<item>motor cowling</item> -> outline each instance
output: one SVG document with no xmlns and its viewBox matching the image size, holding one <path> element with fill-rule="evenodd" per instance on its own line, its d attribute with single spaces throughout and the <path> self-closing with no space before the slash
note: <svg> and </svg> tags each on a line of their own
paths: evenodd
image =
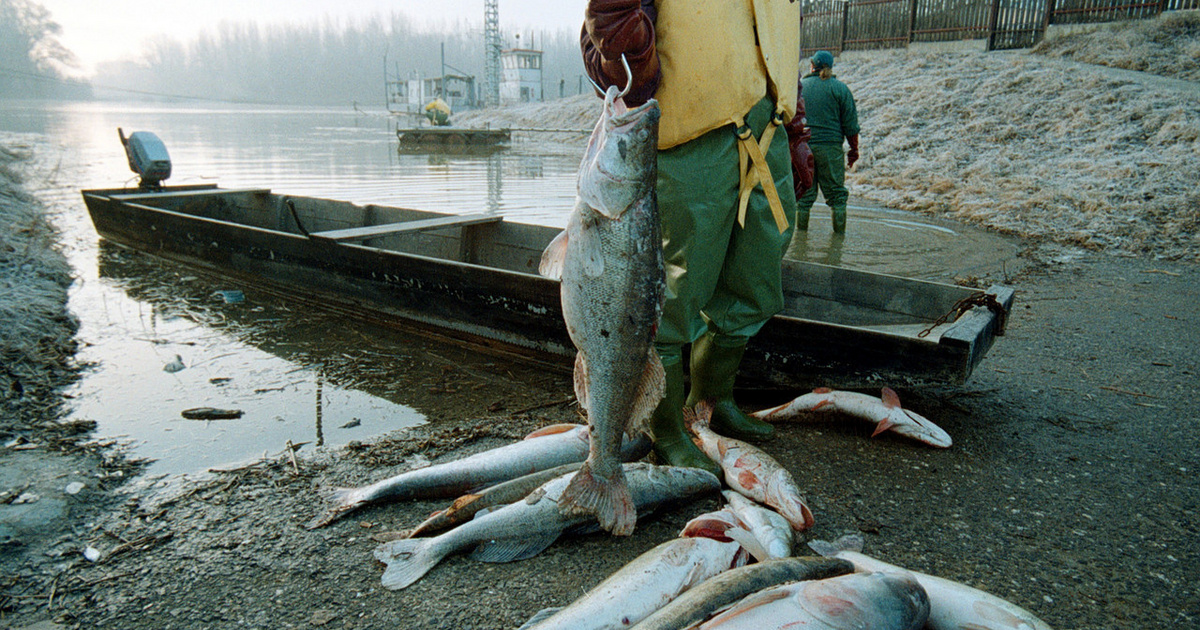
<svg viewBox="0 0 1200 630">
<path fill-rule="evenodd" d="M 133 132 L 126 138 L 122 129 L 118 127 L 118 133 L 125 150 L 130 169 L 140 177 L 139 188 L 159 188 L 162 181 L 169 178 L 171 174 L 171 161 L 165 145 L 154 133 L 143 131 Z"/>
</svg>

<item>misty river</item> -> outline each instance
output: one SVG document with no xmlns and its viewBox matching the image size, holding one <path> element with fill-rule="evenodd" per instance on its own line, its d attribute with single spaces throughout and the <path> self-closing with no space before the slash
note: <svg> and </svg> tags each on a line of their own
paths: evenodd
<svg viewBox="0 0 1200 630">
<path fill-rule="evenodd" d="M 80 361 L 89 367 L 68 394 L 71 417 L 96 421 L 98 437 L 122 440 L 135 457 L 152 459 L 150 475 L 194 473 L 280 451 L 287 441 L 335 447 L 427 420 L 382 382 L 394 377 L 386 339 L 347 360 L 346 345 L 381 339 L 381 332 L 289 308 L 286 302 L 245 291 L 245 301 L 227 299 L 243 288 L 100 241 L 91 225 L 79 190 L 135 185 L 116 132 L 153 131 L 167 145 L 173 168 L 168 184 L 215 183 L 227 188 L 255 187 L 293 194 L 448 212 L 495 212 L 517 221 L 562 226 L 575 199 L 574 179 L 583 144 L 544 141 L 534 132 L 516 132 L 509 147 L 485 154 L 407 153 L 398 150 L 395 129 L 411 120 L 350 108 L 124 103 L 32 103 L 0 100 L 0 134 L 34 146 L 36 166 L 25 187 L 47 202 L 75 272 L 70 307 L 80 321 Z M 790 256 L 947 283 L 956 277 L 993 273 L 1016 258 L 1016 243 L 1002 237 L 903 212 L 857 206 L 851 197 L 849 236 L 844 243 L 831 239 L 827 209 L 815 207 L 808 242 L 793 244 Z M 240 420 L 201 422 L 180 419 L 180 410 L 204 406 L 245 411 Z M 174 372 L 163 370 L 178 357 L 187 368 Z"/>
</svg>

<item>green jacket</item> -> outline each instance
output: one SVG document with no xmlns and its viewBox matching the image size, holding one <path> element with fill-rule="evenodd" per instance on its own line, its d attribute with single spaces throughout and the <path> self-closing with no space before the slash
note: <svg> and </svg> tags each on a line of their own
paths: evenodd
<svg viewBox="0 0 1200 630">
<path fill-rule="evenodd" d="M 857 135 L 860 131 L 854 99 L 848 87 L 834 76 L 828 79 L 821 79 L 817 74 L 808 74 L 802 80 L 802 92 L 804 99 L 807 124 L 812 134 L 809 144 L 833 144 L 841 146 L 845 137 Z"/>
</svg>

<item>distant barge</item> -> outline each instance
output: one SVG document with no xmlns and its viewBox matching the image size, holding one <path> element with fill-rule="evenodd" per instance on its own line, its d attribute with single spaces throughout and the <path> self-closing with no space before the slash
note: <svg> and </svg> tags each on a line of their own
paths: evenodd
<svg viewBox="0 0 1200 630">
<path fill-rule="evenodd" d="M 397 129 L 396 133 L 400 146 L 494 146 L 506 143 L 511 139 L 511 130 L 507 128 L 492 129 L 490 128 L 478 129 L 447 126 L 440 127 L 431 126 L 403 129 Z"/>
</svg>

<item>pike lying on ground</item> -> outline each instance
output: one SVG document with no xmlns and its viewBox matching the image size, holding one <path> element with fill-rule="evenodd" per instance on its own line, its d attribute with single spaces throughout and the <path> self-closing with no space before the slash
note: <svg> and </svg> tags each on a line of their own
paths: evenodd
<svg viewBox="0 0 1200 630">
<path fill-rule="evenodd" d="M 664 274 L 659 219 L 654 193 L 656 180 L 658 104 L 653 99 L 634 109 L 627 109 L 615 85 L 606 92 L 603 111 L 593 131 L 579 171 L 577 200 L 564 231 L 547 246 L 538 269 L 543 276 L 559 279 L 564 322 L 577 351 L 574 374 L 574 390 L 592 431 L 589 457 L 561 498 L 562 510 L 596 514 L 601 527 L 617 535 L 629 535 L 635 527 L 636 512 L 622 473 L 619 449 L 623 433 L 640 430 L 663 396 L 665 378 L 661 362 L 652 345 L 664 297 Z"/>
<path fill-rule="evenodd" d="M 479 512 L 519 501 L 544 484 L 554 479 L 578 470 L 583 462 L 577 462 L 523 476 L 491 486 L 482 490 L 460 496 L 447 508 L 436 512 L 408 533 L 407 537 L 427 536 L 456 526 L 471 520 Z"/>
<path fill-rule="evenodd" d="M 558 505 L 565 488 L 578 473 L 569 473 L 538 488 L 524 500 L 481 515 L 436 537 L 397 540 L 380 545 L 374 552 L 376 558 L 388 565 L 382 577 L 383 586 L 390 589 L 400 589 L 411 585 L 449 554 L 471 547 L 475 548 L 471 558 L 485 562 L 510 562 L 532 557 L 548 547 L 565 532 L 576 526 L 595 524 L 597 519 L 591 514 L 562 512 Z M 709 472 L 698 469 L 634 463 L 624 465 L 623 476 L 627 479 L 635 509 L 648 512 L 664 503 L 706 492 L 717 492 L 720 488 L 720 481 Z"/>
<path fill-rule="evenodd" d="M 767 560 L 740 568 L 735 568 L 709 579 L 687 591 L 634 626 L 632 630 L 676 630 L 693 627 L 706 619 L 715 612 L 756 592 L 781 584 L 806 580 L 818 580 L 851 573 L 854 568 L 850 562 L 837 559 L 810 556 Z"/>
<path fill-rule="evenodd" d="M 406 472 L 362 487 L 337 489 L 330 496 L 331 507 L 306 525 L 309 530 L 322 527 L 363 506 L 387 500 L 457 497 L 465 493 L 528 474 L 566 464 L 580 462 L 587 456 L 589 441 L 589 427 L 572 424 L 561 424 L 545 427 L 531 433 L 522 441 L 486 451 L 461 459 Z M 649 450 L 649 440 L 639 438 L 625 443 L 619 455 L 626 461 L 633 461 L 645 456 Z"/>
<path fill-rule="evenodd" d="M 817 412 L 838 412 L 868 420 L 877 425 L 872 437 L 889 430 L 899 434 L 936 447 L 946 448 L 952 445 L 952 437 L 937 425 L 920 415 L 902 408 L 897 394 L 889 388 L 884 387 L 880 398 L 861 393 L 820 388 L 801 396 L 786 404 L 754 413 L 754 417 L 771 422 L 809 419 Z"/>
<path fill-rule="evenodd" d="M 792 630 L 802 628 L 823 628 L 842 630 L 918 630 L 924 626 L 929 613 L 930 604 L 922 587 L 911 575 L 882 573 L 853 573 L 827 579 L 804 581 L 772 587 L 750 595 L 699 626 L 699 630 Z"/>
<path fill-rule="evenodd" d="M 928 595 L 930 610 L 927 625 L 928 630 L 1051 630 L 1050 626 L 1030 612 L 1008 601 L 985 592 L 957 582 L 908 570 L 862 554 L 863 539 L 857 535 L 848 535 L 832 543 L 824 541 L 812 541 L 808 545 L 821 555 L 846 560 L 854 564 L 856 570 L 864 572 L 882 572 L 911 575 L 920 583 Z"/>
</svg>

